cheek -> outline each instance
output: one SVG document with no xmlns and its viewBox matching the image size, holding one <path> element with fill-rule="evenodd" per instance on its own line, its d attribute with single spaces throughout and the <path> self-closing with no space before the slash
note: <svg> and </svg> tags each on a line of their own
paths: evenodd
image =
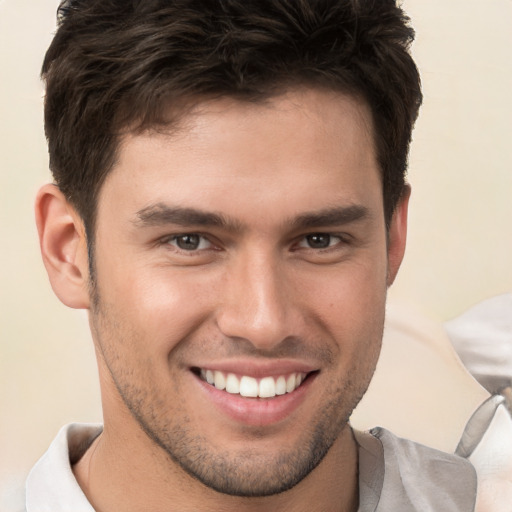
<svg viewBox="0 0 512 512">
<path fill-rule="evenodd" d="M 189 273 L 176 271 L 166 268 L 146 268 L 142 266 L 135 268 L 131 266 L 129 272 L 121 263 L 111 266 L 108 273 L 106 267 L 98 271 L 98 286 L 102 316 L 108 318 L 113 336 L 131 340 L 131 350 L 149 357 L 166 358 L 169 352 L 196 329 L 210 315 L 213 284 L 207 278 L 199 279 Z"/>
<path fill-rule="evenodd" d="M 320 278 L 308 280 L 302 288 L 309 292 L 302 298 L 303 302 L 313 316 L 316 324 L 321 325 L 333 342 L 334 348 L 338 354 L 340 363 L 346 369 L 354 365 L 368 367 L 372 371 L 380 350 L 385 313 L 386 289 L 386 267 L 378 262 L 350 267 Z"/>
<path fill-rule="evenodd" d="M 377 261 L 370 261 L 330 270 L 324 273 L 319 273 L 303 281 L 301 289 L 307 292 L 303 299 L 305 304 L 314 305 L 315 311 L 328 325 L 338 325 L 342 331 L 352 328 L 357 329 L 363 328 L 374 319 L 378 320 L 383 317 L 387 289 L 386 284 L 386 266 Z"/>
</svg>

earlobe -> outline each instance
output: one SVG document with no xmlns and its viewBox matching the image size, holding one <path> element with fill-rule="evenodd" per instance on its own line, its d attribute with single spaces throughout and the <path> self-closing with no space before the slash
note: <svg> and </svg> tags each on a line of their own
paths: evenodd
<svg viewBox="0 0 512 512">
<path fill-rule="evenodd" d="M 57 186 L 49 184 L 42 187 L 37 195 L 35 207 L 36 221 L 39 237 L 42 256 L 50 281 L 52 288 L 59 299 L 66 305 L 73 308 L 84 309 L 89 308 L 87 246 L 84 226 L 79 216 L 60 191 Z"/>
<path fill-rule="evenodd" d="M 408 207 L 411 190 L 410 185 L 406 184 L 400 200 L 394 212 L 390 223 L 388 237 L 388 273 L 387 282 L 388 288 L 394 282 L 402 261 L 404 254 L 406 245 L 407 233 Z"/>
</svg>

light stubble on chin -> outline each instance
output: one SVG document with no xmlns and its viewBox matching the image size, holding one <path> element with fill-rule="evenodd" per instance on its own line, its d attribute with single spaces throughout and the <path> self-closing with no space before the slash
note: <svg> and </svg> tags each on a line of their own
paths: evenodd
<svg viewBox="0 0 512 512">
<path fill-rule="evenodd" d="M 142 399 L 126 396 L 125 390 L 118 390 L 132 414 L 149 438 L 165 452 L 173 462 L 177 464 L 188 474 L 206 486 L 218 492 L 229 495 L 243 497 L 263 497 L 278 494 L 291 489 L 306 477 L 323 459 L 331 447 L 348 423 L 348 419 L 352 410 L 344 416 L 339 415 L 339 411 L 346 411 L 346 404 L 341 403 L 344 392 L 337 396 L 341 397 L 331 402 L 327 410 L 323 412 L 312 432 L 304 436 L 308 441 L 296 447 L 294 451 L 274 455 L 271 460 L 258 454 L 256 450 L 248 449 L 238 453 L 212 452 L 211 447 L 205 439 L 191 433 L 188 427 L 190 421 L 187 417 L 181 425 L 169 426 L 152 410 L 141 411 L 137 405 L 146 402 Z"/>
</svg>

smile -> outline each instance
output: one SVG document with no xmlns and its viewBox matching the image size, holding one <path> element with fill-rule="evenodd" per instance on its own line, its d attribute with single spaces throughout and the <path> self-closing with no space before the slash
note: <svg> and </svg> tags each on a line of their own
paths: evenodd
<svg viewBox="0 0 512 512">
<path fill-rule="evenodd" d="M 271 398 L 293 392 L 303 383 L 308 374 L 300 372 L 293 373 L 276 377 L 269 376 L 259 379 L 248 376 L 238 376 L 232 373 L 226 373 L 216 370 L 204 369 L 200 369 L 199 374 L 200 378 L 217 389 L 232 394 L 244 397 L 257 398 Z"/>
</svg>

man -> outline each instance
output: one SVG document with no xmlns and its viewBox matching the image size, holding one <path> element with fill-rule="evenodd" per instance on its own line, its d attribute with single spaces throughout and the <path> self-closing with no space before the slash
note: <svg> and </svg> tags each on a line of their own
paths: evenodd
<svg viewBox="0 0 512 512">
<path fill-rule="evenodd" d="M 295 511 L 474 510 L 477 477 L 466 460 L 404 441 L 379 428 L 367 434 L 353 431 L 347 420 L 370 382 L 380 351 L 386 292 L 397 274 L 405 246 L 409 189 L 404 180 L 409 142 L 421 99 L 418 72 L 407 51 L 414 35 L 403 12 L 390 0 L 260 0 L 253 2 L 230 0 L 76 0 L 60 6 L 60 26 L 42 65 L 46 86 L 45 123 L 55 184 L 44 186 L 37 197 L 36 212 L 43 258 L 55 293 L 68 307 L 88 309 L 98 362 L 104 415 L 104 427 L 66 426 L 27 479 L 27 511 L 236 510 Z"/>
</svg>

